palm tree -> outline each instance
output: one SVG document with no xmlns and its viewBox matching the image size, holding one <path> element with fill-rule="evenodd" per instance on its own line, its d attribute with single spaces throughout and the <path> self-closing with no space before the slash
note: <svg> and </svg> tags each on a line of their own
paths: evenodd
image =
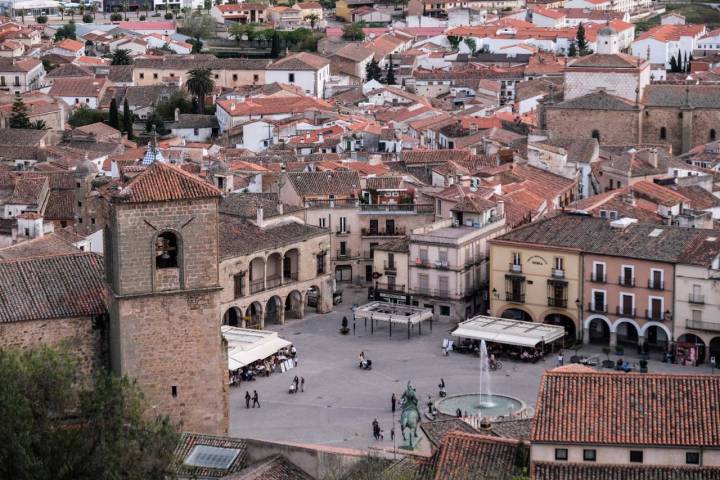
<svg viewBox="0 0 720 480">
<path fill-rule="evenodd" d="M 206 68 L 197 68 L 189 71 L 186 86 L 187 90 L 196 98 L 199 112 L 195 113 L 204 113 L 205 100 L 205 96 L 213 90 L 215 85 L 211 75 L 211 71 Z"/>
<path fill-rule="evenodd" d="M 310 22 L 311 28 L 312 29 L 314 29 L 316 23 L 318 19 L 319 21 L 319 16 L 316 14 L 312 13 L 304 17 L 304 21 Z"/>
<path fill-rule="evenodd" d="M 65 8 L 61 5 L 60 5 L 57 10 L 61 15 L 61 20 L 64 20 L 64 14 Z"/>
</svg>

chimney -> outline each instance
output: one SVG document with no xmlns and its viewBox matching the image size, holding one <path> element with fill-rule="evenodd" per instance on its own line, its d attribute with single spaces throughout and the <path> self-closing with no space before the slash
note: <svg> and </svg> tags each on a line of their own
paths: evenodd
<svg viewBox="0 0 720 480">
<path fill-rule="evenodd" d="M 649 149 L 648 162 L 655 168 L 659 167 L 658 166 L 658 152 L 656 148 Z"/>
<path fill-rule="evenodd" d="M 505 204 L 504 200 L 498 200 L 497 203 L 497 214 L 498 218 L 500 218 L 504 217 L 504 204 Z"/>
<path fill-rule="evenodd" d="M 263 228 L 264 224 L 264 212 L 262 206 L 257 206 L 256 215 L 256 224 L 259 228 Z"/>
<path fill-rule="evenodd" d="M 175 108 L 174 113 L 174 118 L 175 122 L 179 122 L 180 109 L 179 108 Z"/>
</svg>

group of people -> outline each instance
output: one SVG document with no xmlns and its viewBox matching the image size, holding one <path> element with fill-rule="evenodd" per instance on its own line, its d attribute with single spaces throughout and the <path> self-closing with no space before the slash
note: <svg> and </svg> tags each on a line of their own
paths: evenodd
<svg viewBox="0 0 720 480">
<path fill-rule="evenodd" d="M 376 441 L 380 441 L 384 440 L 384 430 L 380 426 L 377 418 L 375 418 L 372 423 L 373 437 Z M 390 441 L 394 440 L 395 432 L 394 427 L 391 427 L 390 436 Z M 394 393 L 393 396 L 394 398 Z"/>
<path fill-rule="evenodd" d="M 372 361 L 366 358 L 364 352 L 365 351 L 361 351 L 358 358 L 359 362 L 359 367 L 365 369 L 370 369 L 372 365 Z"/>
<path fill-rule="evenodd" d="M 301 377 L 295 376 L 290 386 L 289 391 L 290 394 L 297 393 L 298 391 L 303 392 L 304 392 L 304 388 L 305 382 L 304 377 Z"/>
<path fill-rule="evenodd" d="M 249 409 L 251 400 L 252 400 L 252 408 L 256 408 L 254 407 L 260 408 L 259 397 L 259 396 L 256 390 L 255 391 L 254 389 L 252 397 L 249 392 L 250 391 L 246 391 L 245 398 L 246 404 L 246 408 Z"/>
<path fill-rule="evenodd" d="M 268 377 L 273 373 L 278 371 L 280 364 L 290 358 L 294 362 L 294 366 L 297 366 L 297 351 L 294 345 L 290 345 L 279 350 L 276 354 L 264 359 L 258 360 L 247 366 L 229 372 L 229 380 L 231 386 L 237 386 L 243 381 L 254 381 L 256 376 L 264 376 Z"/>
</svg>

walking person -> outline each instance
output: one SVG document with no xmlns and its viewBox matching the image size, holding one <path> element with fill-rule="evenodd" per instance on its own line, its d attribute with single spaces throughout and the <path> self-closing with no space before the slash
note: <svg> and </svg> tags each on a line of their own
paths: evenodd
<svg viewBox="0 0 720 480">
<path fill-rule="evenodd" d="M 379 434 L 379 424 L 377 418 L 375 418 L 372 423 L 373 432 L 373 436 L 375 440 L 378 440 Z"/>
<path fill-rule="evenodd" d="M 304 377 L 301 377 L 300 384 L 300 391 L 303 392 L 304 392 L 304 386 L 305 382 Z"/>
<path fill-rule="evenodd" d="M 260 408 L 259 397 L 259 396 L 256 390 L 255 389 L 253 395 L 252 400 L 253 402 L 252 407 L 255 408 L 256 404 L 259 409 Z"/>
<path fill-rule="evenodd" d="M 250 403 L 251 397 L 249 393 L 249 391 L 246 391 L 245 397 L 246 407 L 248 410 L 250 407 Z"/>
<path fill-rule="evenodd" d="M 561 350 L 558 354 L 557 359 L 557 365 L 558 367 L 563 366 L 564 362 L 563 352 Z"/>
<path fill-rule="evenodd" d="M 391 410 L 393 414 L 396 412 L 396 407 L 397 399 L 395 393 L 393 393 L 391 397 Z"/>
<path fill-rule="evenodd" d="M 299 381 L 299 377 L 297 376 L 295 376 L 293 380 L 293 382 L 295 386 L 295 392 L 299 391 L 298 390 Z"/>
<path fill-rule="evenodd" d="M 395 426 L 391 427 L 390 436 L 391 434 L 391 441 L 394 441 L 395 437 L 395 431 L 394 427 Z"/>
</svg>

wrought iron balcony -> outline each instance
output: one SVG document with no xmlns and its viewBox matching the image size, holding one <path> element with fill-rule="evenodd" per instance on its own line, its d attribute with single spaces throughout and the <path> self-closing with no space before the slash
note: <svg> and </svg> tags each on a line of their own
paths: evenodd
<svg viewBox="0 0 720 480">
<path fill-rule="evenodd" d="M 607 281 L 607 274 L 603 273 L 592 272 L 591 277 L 591 281 L 595 283 L 606 283 Z"/>
<path fill-rule="evenodd" d="M 589 312 L 598 313 L 607 313 L 608 311 L 608 305 L 606 304 L 597 304 L 593 302 L 589 302 L 591 303 L 588 303 L 588 310 Z"/>
<path fill-rule="evenodd" d="M 519 294 L 511 292 L 506 292 L 506 301 L 510 302 L 519 303 L 524 303 L 525 301 L 525 294 L 523 293 Z"/>
<path fill-rule="evenodd" d="M 664 281 L 655 281 L 652 279 L 648 279 L 648 289 L 659 290 L 664 290 Z"/>
<path fill-rule="evenodd" d="M 549 298 L 548 296 L 548 306 L 558 308 L 567 308 L 567 299 L 565 298 L 554 297 L 550 296 Z"/>
<path fill-rule="evenodd" d="M 696 294 L 690 293 L 688 298 L 688 302 L 690 303 L 697 304 L 704 304 L 705 302 L 704 295 L 700 294 Z"/>
<path fill-rule="evenodd" d="M 618 285 L 630 287 L 635 287 L 636 283 L 635 282 L 635 278 L 633 277 L 629 277 L 619 276 L 618 279 Z"/>
<path fill-rule="evenodd" d="M 636 309 L 634 308 L 624 308 L 620 306 L 616 306 L 616 315 L 626 317 L 634 318 L 636 315 Z"/>
</svg>

